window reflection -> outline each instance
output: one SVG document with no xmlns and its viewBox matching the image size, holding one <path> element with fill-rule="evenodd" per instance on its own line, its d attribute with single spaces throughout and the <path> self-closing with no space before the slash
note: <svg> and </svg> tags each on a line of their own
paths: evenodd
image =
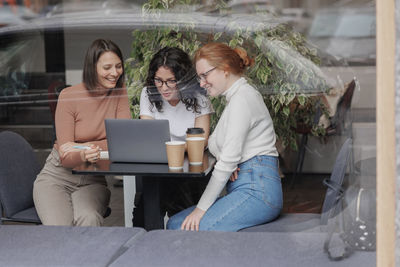
<svg viewBox="0 0 400 267">
<path fill-rule="evenodd" d="M 243 27 L 242 35 L 249 29 L 250 38 L 237 38 L 231 44 L 251 47 L 260 52 L 257 71 L 247 74 L 254 80 L 275 119 L 276 130 L 279 137 L 280 169 L 284 191 L 284 213 L 294 213 L 321 214 L 327 188 L 323 183 L 323 179 L 331 175 L 337 156 L 345 141 L 351 138 L 351 153 L 347 163 L 346 175 L 343 181 L 344 189 L 352 202 L 348 205 L 352 207 L 357 199 L 356 188 L 363 187 L 373 191 L 375 187 L 376 127 L 375 109 L 376 89 L 376 22 L 374 2 L 366 1 L 367 6 L 358 7 L 348 1 L 342 5 L 322 1 L 229 1 L 224 5 L 203 5 L 197 4 L 184 8 L 180 5 L 171 5 L 169 10 L 160 2 L 156 12 L 142 16 L 143 1 L 33 1 L 31 6 L 3 4 L 0 8 L 0 113 L 1 130 L 10 130 L 20 133 L 36 149 L 38 157 L 43 165 L 54 139 L 53 117 L 51 112 L 52 104 L 57 99 L 51 96 L 59 92 L 53 90 L 55 82 L 58 87 L 79 82 L 81 78 L 84 52 L 89 43 L 97 38 L 110 38 L 120 45 L 132 72 L 128 73 L 126 82 L 132 102 L 132 112 L 137 115 L 139 102 L 136 87 L 141 89 L 143 85 L 139 71 L 149 54 L 141 53 L 139 44 L 140 34 L 133 38 L 131 32 L 138 30 L 143 33 L 177 25 L 181 22 L 193 21 L 197 41 L 204 42 L 211 40 L 219 33 L 221 40 L 229 43 L 237 33 L 238 25 Z M 271 33 L 255 38 L 258 29 L 257 21 L 272 27 Z M 223 104 L 213 98 L 217 117 Z M 294 146 L 284 142 L 284 136 L 294 141 Z M 155 42 L 154 51 L 162 44 Z M 293 40 L 284 39 L 290 33 Z M 191 46 L 190 39 L 184 46 Z M 348 91 L 353 82 L 352 93 Z M 286 113 L 296 115 L 289 118 Z M 304 104 L 307 96 L 310 101 Z"/>
</svg>

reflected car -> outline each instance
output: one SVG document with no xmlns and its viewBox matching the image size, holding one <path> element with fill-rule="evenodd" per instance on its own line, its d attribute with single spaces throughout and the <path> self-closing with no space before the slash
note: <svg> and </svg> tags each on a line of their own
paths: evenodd
<svg viewBox="0 0 400 267">
<path fill-rule="evenodd" d="M 0 7 L 0 27 L 2 27 L 12 25 L 25 24 L 29 22 L 31 20 L 40 16 L 24 6 L 20 5 L 11 6 L 7 5 L 3 5 L 1 6 Z"/>
<path fill-rule="evenodd" d="M 45 17 L 38 18 L 25 25 L 17 25 L 0 28 L 0 104 L 8 105 L 9 109 L 11 105 L 38 105 L 47 106 L 51 95 L 55 93 L 53 84 L 60 81 L 64 84 L 75 84 L 81 82 L 82 70 L 84 55 L 87 48 L 94 39 L 101 38 L 111 39 L 119 45 L 126 58 L 131 54 L 132 31 L 138 29 L 150 29 L 168 26 L 194 27 L 195 31 L 206 38 L 212 33 L 221 32 L 232 34 L 238 26 L 244 27 L 254 32 L 259 29 L 271 29 L 283 23 L 276 18 L 269 15 L 233 14 L 218 16 L 201 12 L 158 12 L 143 16 L 140 10 L 135 9 L 97 8 L 91 11 L 85 10 L 58 14 L 54 12 Z M 0 120 L 4 123 L 14 123 L 8 112 L 0 111 Z M 294 57 L 282 53 L 273 60 L 289 60 Z M 296 64 L 306 64 L 302 61 L 297 60 L 289 65 L 287 64 L 287 71 L 292 71 Z M 281 43 L 277 39 L 269 49 L 281 49 Z M 292 77 L 307 78 L 307 74 L 300 70 Z M 269 88 L 265 90 L 273 90 Z"/>
<path fill-rule="evenodd" d="M 259 13 L 270 13 L 275 14 L 277 10 L 275 6 L 269 1 L 264 0 L 232 0 L 228 2 L 227 7 L 230 13 L 252 13 L 250 14 Z"/>
<path fill-rule="evenodd" d="M 277 21 L 265 16 L 237 15 L 217 16 L 200 12 L 157 12 L 144 17 L 139 9 L 97 8 L 91 11 L 85 10 L 67 13 L 59 13 L 55 12 L 33 20 L 27 24 L 13 25 L 0 28 L 0 118 L 1 130 L 8 129 L 19 133 L 24 136 L 35 149 L 50 148 L 54 139 L 54 130 L 53 126 L 55 105 L 59 91 L 68 84 L 76 84 L 81 82 L 83 61 L 87 48 L 95 39 L 102 38 L 113 40 L 121 49 L 124 56 L 128 58 L 131 53 L 133 40 L 132 31 L 138 29 L 150 29 L 157 27 L 180 25 L 194 26 L 197 33 L 207 36 L 213 32 L 233 32 L 232 23 L 236 25 L 245 25 L 250 28 L 263 27 L 274 27 L 280 24 Z M 44 161 L 47 154 L 45 150 L 40 161 Z"/>
<path fill-rule="evenodd" d="M 85 15 L 85 12 L 89 12 L 89 14 L 95 10 L 105 12 L 103 13 L 114 12 L 117 10 L 141 10 L 141 4 L 136 1 L 134 2 L 127 0 L 97 0 L 99 1 L 93 0 L 84 0 L 79 2 L 79 5 L 75 2 L 67 2 L 65 1 L 54 6 L 46 13 L 46 17 L 49 17 L 57 15 L 68 14 L 76 16 L 79 15 Z"/>
<path fill-rule="evenodd" d="M 280 19 L 281 19 L 290 25 L 297 31 L 305 35 L 307 31 L 310 26 L 311 21 L 311 17 L 304 8 L 284 8 L 279 11 L 279 15 Z"/>
<path fill-rule="evenodd" d="M 359 87 L 355 92 L 353 97 L 352 106 L 354 121 L 367 122 L 375 122 L 376 92 L 376 20 L 375 7 L 371 4 L 370 6 L 356 7 L 354 6 L 322 9 L 317 12 L 308 31 L 307 38 L 311 45 L 315 46 L 321 59 L 322 69 L 329 79 L 331 84 L 338 88 L 343 88 L 344 84 L 356 77 L 359 83 Z"/>
<path fill-rule="evenodd" d="M 168 12 L 146 16 L 142 16 L 141 10 L 134 7 L 130 9 L 108 8 L 97 8 L 91 11 L 85 10 L 66 13 L 50 12 L 47 16 L 33 20 L 28 24 L 11 26 L 0 28 L 0 96 L 13 96 L 23 94 L 23 90 L 46 90 L 48 85 L 55 79 L 63 79 L 72 84 L 80 81 L 80 74 L 86 49 L 95 38 L 108 38 L 114 40 L 121 48 L 124 55 L 128 56 L 131 50 L 132 36 L 131 32 L 136 29 L 148 29 L 159 26 L 161 27 L 179 25 L 194 26 L 197 32 L 208 34 L 212 32 L 232 32 L 232 22 L 236 25 L 244 25 L 249 28 L 274 27 L 280 23 L 270 17 L 264 16 L 237 15 L 221 16 L 208 15 L 204 13 L 181 13 Z M 57 66 L 65 63 L 65 66 Z"/>
<path fill-rule="evenodd" d="M 321 10 L 315 15 L 308 34 L 307 39 L 325 53 L 335 56 L 339 60 L 344 60 L 350 65 L 374 65 L 376 58 L 376 23 L 375 8 L 347 8 L 327 9 Z"/>
<path fill-rule="evenodd" d="M 235 33 L 235 27 L 241 25 L 254 32 L 258 29 L 268 29 L 275 28 L 283 23 L 279 18 L 267 14 L 259 15 L 238 13 L 219 15 L 202 12 L 157 12 L 143 17 L 140 11 L 132 9 L 98 9 L 91 11 L 85 10 L 69 13 L 52 13 L 51 15 L 33 20 L 28 25 L 17 25 L 0 28 L 0 120 L 3 125 L 18 124 L 32 124 L 45 125 L 52 131 L 52 118 L 48 110 L 50 101 L 55 102 L 56 98 L 50 98 L 56 95 L 60 84 L 75 84 L 81 81 L 82 70 L 84 55 L 87 48 L 94 39 L 101 38 L 111 39 L 119 45 L 125 57 L 130 56 L 132 49 L 132 31 L 136 29 L 150 29 L 157 27 L 180 25 L 193 26 L 196 32 L 206 37 L 217 32 L 223 32 L 229 35 Z M 318 66 L 310 64 L 311 61 L 301 57 L 301 55 L 279 40 L 268 42 L 262 38 L 255 40 L 269 58 L 289 79 L 298 79 L 305 83 L 311 81 L 309 73 L 321 73 Z M 9 115 L 18 111 L 22 106 L 31 109 L 24 109 L 24 116 L 16 117 Z M 268 73 L 261 70 L 256 75 L 267 78 Z M 46 137 L 47 147 L 51 147 L 52 139 Z M 265 88 L 265 94 L 271 93 L 275 88 Z M 46 134 L 31 134 L 32 138 L 38 138 Z M 46 114 L 37 115 L 39 111 L 47 108 Z M 31 143 L 44 141 L 42 140 L 29 140 Z M 319 89 L 318 82 L 313 87 Z M 306 88 L 300 85 L 300 89 Z"/>
</svg>

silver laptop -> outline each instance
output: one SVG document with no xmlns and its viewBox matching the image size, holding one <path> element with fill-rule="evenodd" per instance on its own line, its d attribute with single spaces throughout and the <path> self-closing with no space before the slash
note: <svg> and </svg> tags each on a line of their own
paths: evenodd
<svg viewBox="0 0 400 267">
<path fill-rule="evenodd" d="M 115 162 L 144 163 L 168 163 L 167 159 L 165 142 L 170 140 L 169 124 L 168 120 L 151 120 L 129 119 L 106 119 L 105 123 L 109 154 L 110 161 Z"/>
</svg>

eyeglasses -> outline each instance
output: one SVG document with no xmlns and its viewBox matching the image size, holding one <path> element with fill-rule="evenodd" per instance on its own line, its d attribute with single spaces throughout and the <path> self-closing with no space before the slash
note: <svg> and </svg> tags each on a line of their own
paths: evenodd
<svg viewBox="0 0 400 267">
<path fill-rule="evenodd" d="M 168 88 L 173 89 L 176 87 L 177 83 L 177 81 L 175 80 L 170 80 L 164 81 L 160 79 L 156 78 L 154 80 L 154 84 L 158 87 L 162 87 L 164 83 L 165 83 Z"/>
<path fill-rule="evenodd" d="M 202 80 L 206 81 L 207 77 L 211 72 L 217 68 L 218 67 L 215 67 L 203 73 L 198 75 L 196 78 L 198 82 L 201 82 Z"/>
</svg>

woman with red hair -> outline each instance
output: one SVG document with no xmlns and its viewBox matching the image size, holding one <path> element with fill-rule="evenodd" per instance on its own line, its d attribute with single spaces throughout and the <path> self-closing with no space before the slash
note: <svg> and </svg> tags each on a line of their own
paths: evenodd
<svg viewBox="0 0 400 267">
<path fill-rule="evenodd" d="M 210 96 L 224 96 L 227 103 L 215 129 L 208 141 L 210 152 L 216 157 L 217 162 L 209 182 L 198 204 L 179 213 L 170 218 L 167 225 L 167 229 L 230 231 L 234 231 L 271 221 L 279 215 L 282 207 L 282 189 L 280 177 L 278 171 L 278 153 L 275 146 L 276 139 L 272 119 L 260 93 L 246 81 L 243 75 L 246 68 L 252 65 L 254 61 L 247 55 L 246 51 L 240 48 L 233 49 L 223 43 L 211 43 L 204 46 L 196 52 L 194 60 L 200 86 L 206 89 Z M 226 184 L 228 193 L 224 197 L 218 198 Z"/>
</svg>

